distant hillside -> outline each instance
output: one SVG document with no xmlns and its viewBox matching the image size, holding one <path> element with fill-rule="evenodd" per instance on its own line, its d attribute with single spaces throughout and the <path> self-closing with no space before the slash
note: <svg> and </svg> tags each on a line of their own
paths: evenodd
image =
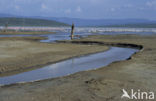
<svg viewBox="0 0 156 101">
<path fill-rule="evenodd" d="M 149 24 L 142 23 L 138 24 L 128 24 L 118 25 L 114 25 L 104 26 L 100 26 L 103 27 L 122 27 L 135 28 L 156 28 L 156 24 Z"/>
<path fill-rule="evenodd" d="M 145 27 L 145 26 L 152 27 L 153 27 L 155 23 L 156 25 L 156 21 L 145 19 L 84 19 L 76 18 L 60 17 L 50 17 L 34 16 L 21 16 L 8 14 L 4 14 L 0 13 L 0 18 L 4 17 L 21 18 L 26 18 L 30 20 L 31 19 L 36 19 L 41 20 L 41 19 L 45 21 L 46 19 L 46 26 L 51 26 L 50 21 L 54 22 L 54 23 L 58 23 L 58 22 L 60 23 L 56 26 L 64 25 L 62 26 L 71 25 L 73 21 L 76 27 L 77 26 L 83 26 L 81 27 L 85 26 L 86 28 L 86 26 L 90 27 L 99 26 L 110 26 L 114 27 L 112 26 L 118 27 L 122 26 L 124 27 L 128 27 L 132 26 L 132 28 L 135 24 L 136 27 Z M 36 25 L 39 26 L 39 25 L 42 26 L 44 25 L 45 26 L 44 22 L 43 25 L 40 22 L 39 24 L 35 24 L 36 27 Z M 24 25 L 28 25 L 27 24 L 23 24 L 23 19 L 22 19 L 21 23 Z M 51 20 L 49 21 L 47 22 L 47 20 Z M 146 24 L 144 26 L 142 24 Z M 2 25 L 1 22 L 0 25 Z M 31 26 L 31 23 L 30 24 Z M 34 26 L 34 23 L 33 24 Z M 52 25 L 53 26 L 53 24 Z"/>
<path fill-rule="evenodd" d="M 0 26 L 5 26 L 5 24 L 8 24 L 10 26 L 70 26 L 67 24 L 51 20 L 40 19 L 30 18 L 20 18 L 10 17 L 6 17 L 4 18 L 0 18 Z"/>
</svg>

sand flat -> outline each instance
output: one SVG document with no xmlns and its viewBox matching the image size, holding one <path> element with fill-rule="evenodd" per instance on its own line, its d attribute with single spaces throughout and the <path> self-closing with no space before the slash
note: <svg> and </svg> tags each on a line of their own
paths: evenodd
<svg viewBox="0 0 156 101">
<path fill-rule="evenodd" d="M 0 89 L 0 100 L 3 101 L 44 101 L 42 100 L 51 101 L 128 101 L 128 99 L 121 99 L 122 91 L 123 88 L 127 90 L 128 91 L 131 89 L 137 90 L 139 89 L 142 91 L 152 91 L 156 93 L 156 86 L 155 88 L 156 82 L 156 46 L 155 44 L 156 40 L 156 36 L 145 36 L 129 35 L 125 35 L 111 36 L 108 35 L 104 36 L 93 36 L 82 40 L 92 40 L 97 41 L 128 43 L 139 44 L 144 46 L 144 50 L 134 55 L 133 55 L 131 60 L 123 61 L 114 63 L 106 67 L 96 70 L 95 70 L 84 72 L 77 73 L 69 76 L 53 79 L 45 80 L 38 82 L 22 84 L 15 85 L 2 87 Z"/>
</svg>

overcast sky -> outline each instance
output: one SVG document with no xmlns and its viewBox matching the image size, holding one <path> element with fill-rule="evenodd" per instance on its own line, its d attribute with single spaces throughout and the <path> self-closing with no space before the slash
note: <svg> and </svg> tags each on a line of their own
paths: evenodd
<svg viewBox="0 0 156 101">
<path fill-rule="evenodd" d="M 135 18 L 152 19 L 156 20 L 156 0 L 0 0 L 0 13 L 4 13 L 11 14 L 29 16 L 37 16 L 56 17 L 66 17 L 87 18 L 92 19 L 90 18 L 99 19 L 112 19 Z"/>
</svg>

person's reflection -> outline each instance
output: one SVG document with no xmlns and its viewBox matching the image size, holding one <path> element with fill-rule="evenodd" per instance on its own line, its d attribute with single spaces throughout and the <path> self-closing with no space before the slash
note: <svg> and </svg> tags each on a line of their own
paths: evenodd
<svg viewBox="0 0 156 101">
<path fill-rule="evenodd" d="M 71 67 L 74 68 L 74 59 L 72 59 L 72 62 Z"/>
</svg>

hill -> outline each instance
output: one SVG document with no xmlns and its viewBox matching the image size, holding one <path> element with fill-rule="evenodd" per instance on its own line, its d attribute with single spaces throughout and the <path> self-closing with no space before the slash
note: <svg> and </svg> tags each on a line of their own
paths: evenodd
<svg viewBox="0 0 156 101">
<path fill-rule="evenodd" d="M 67 24 L 51 20 L 41 19 L 36 18 L 38 19 L 35 18 L 23 18 L 9 17 L 3 17 L 1 18 L 0 19 L 0 26 L 5 26 L 5 24 L 8 24 L 10 26 L 54 26 L 52 27 L 57 26 L 55 27 L 60 26 L 70 26 Z"/>
<path fill-rule="evenodd" d="M 138 27 L 154 27 L 156 23 L 156 21 L 152 20 L 144 19 L 84 19 L 76 18 L 60 17 L 51 17 L 35 16 L 21 16 L 8 14 L 4 14 L 0 13 L 0 19 L 6 17 L 18 18 L 22 18 L 21 24 L 23 25 L 27 25 L 28 23 L 28 25 L 41 26 L 59 26 L 61 25 L 66 26 L 71 25 L 74 21 L 75 26 L 79 26 L 86 27 L 86 26 L 91 27 L 99 26 L 116 27 L 135 27 L 133 26 Z M 30 19 L 28 20 L 34 19 L 32 20 L 37 19 L 34 21 L 28 21 L 28 22 L 23 20 L 23 18 Z M 38 20 L 43 20 L 44 18 L 44 20 L 41 25 L 40 21 L 37 21 Z M 48 23 L 53 23 L 52 25 Z M 0 21 L 0 25 L 2 25 L 1 23 Z M 35 22 L 36 20 L 37 22 Z M 33 24 L 31 23 L 33 22 Z"/>
</svg>

